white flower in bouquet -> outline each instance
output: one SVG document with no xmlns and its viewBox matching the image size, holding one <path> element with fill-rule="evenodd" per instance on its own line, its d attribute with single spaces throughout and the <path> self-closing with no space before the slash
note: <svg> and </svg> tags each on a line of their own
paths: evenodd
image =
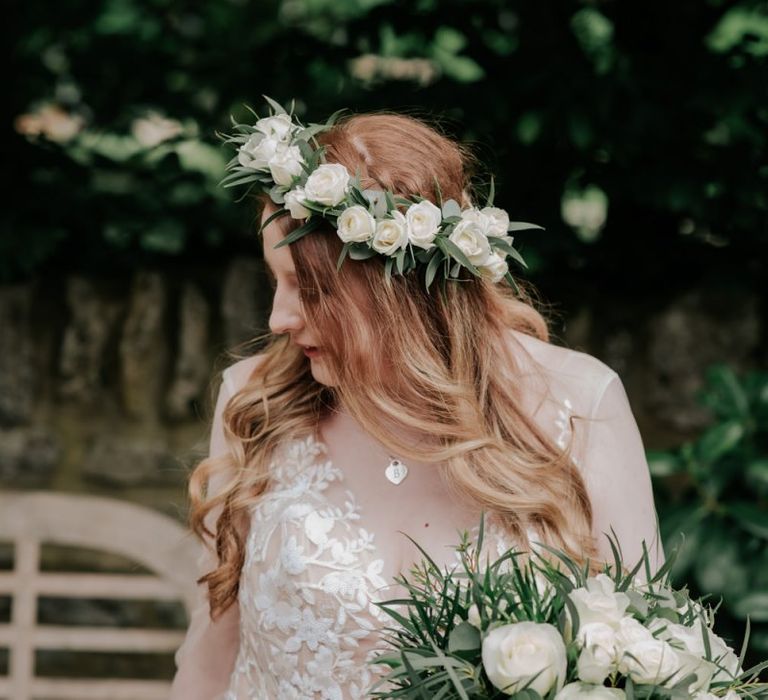
<svg viewBox="0 0 768 700">
<path fill-rule="evenodd" d="M 442 219 L 442 212 L 437 206 L 428 200 L 424 200 L 407 208 L 405 216 L 408 226 L 408 235 L 410 243 L 415 246 L 428 250 L 434 247 L 434 240 L 438 233 Z"/>
<path fill-rule="evenodd" d="M 467 612 L 467 621 L 472 625 L 481 630 L 481 619 L 478 607 L 474 602 L 469 608 Z"/>
<path fill-rule="evenodd" d="M 606 573 L 600 573 L 588 578 L 584 587 L 574 589 L 569 595 L 577 610 L 580 626 L 593 622 L 601 622 L 616 627 L 624 619 L 626 610 L 630 602 L 630 598 L 624 593 L 615 591 L 615 582 Z"/>
<path fill-rule="evenodd" d="M 711 661 L 706 660 L 706 650 L 702 634 L 701 624 L 698 620 L 692 627 L 665 620 L 655 619 L 649 623 L 649 628 L 658 629 L 660 638 L 682 646 L 684 652 L 679 652 L 687 672 L 695 672 L 699 678 L 690 690 L 698 690 L 712 682 L 732 680 L 744 672 L 733 649 L 726 644 L 722 638 L 709 628 L 705 627 L 711 651 Z"/>
<path fill-rule="evenodd" d="M 400 249 L 405 248 L 408 242 L 407 223 L 404 215 L 399 210 L 392 210 L 391 214 L 392 218 L 385 219 L 377 221 L 376 230 L 370 245 L 378 252 L 387 255 L 391 255 Z"/>
<path fill-rule="evenodd" d="M 559 631 L 552 624 L 529 621 L 522 621 L 496 627 L 486 634 L 482 641 L 482 659 L 484 670 L 493 685 L 509 695 L 519 691 L 534 675 L 540 674 L 527 686 L 545 697 L 553 686 L 560 690 L 564 684 L 567 670 L 566 648 Z"/>
<path fill-rule="evenodd" d="M 303 186 L 297 186 L 285 193 L 284 198 L 285 205 L 288 209 L 291 217 L 295 219 L 305 219 L 310 216 L 311 211 L 304 206 L 306 198 Z"/>
<path fill-rule="evenodd" d="M 298 147 L 295 146 L 283 147 L 278 149 L 274 155 L 269 160 L 268 164 L 273 179 L 277 184 L 285 186 L 291 185 L 293 178 L 299 176 L 302 172 L 302 164 L 304 164 L 304 160 Z"/>
<path fill-rule="evenodd" d="M 350 176 L 345 166 L 337 163 L 325 163 L 318 166 L 308 177 L 304 187 L 307 199 L 320 204 L 330 206 L 335 206 L 344 200 L 349 188 Z"/>
<path fill-rule="evenodd" d="M 372 238 L 376 229 L 376 220 L 365 207 L 358 205 L 353 205 L 345 209 L 337 219 L 337 234 L 343 242 L 365 242 Z"/>
<path fill-rule="evenodd" d="M 663 680 L 677 673 L 666 686 L 680 678 L 678 672 L 682 665 L 681 660 L 674 648 L 666 641 L 650 637 L 643 640 L 635 640 L 622 647 L 617 666 L 619 672 L 632 678 L 635 683 L 661 685 Z"/>
<path fill-rule="evenodd" d="M 615 672 L 617 663 L 616 634 L 616 629 L 612 626 L 602 622 L 592 622 L 580 627 L 579 634 L 579 639 L 583 646 L 577 661 L 577 672 L 580 679 L 588 683 L 601 685 L 611 672 Z"/>
<path fill-rule="evenodd" d="M 622 689 L 616 688 L 611 688 L 603 686 L 580 682 L 574 682 L 566 685 L 559 691 L 554 700 L 621 700 L 626 697 L 625 693 Z"/>
</svg>

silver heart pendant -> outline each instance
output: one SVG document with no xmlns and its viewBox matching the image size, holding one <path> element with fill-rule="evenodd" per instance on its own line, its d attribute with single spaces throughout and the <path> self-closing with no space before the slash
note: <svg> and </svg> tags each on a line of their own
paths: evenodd
<svg viewBox="0 0 768 700">
<path fill-rule="evenodd" d="M 397 459 L 392 459 L 385 471 L 386 478 L 395 485 L 399 485 L 404 480 L 408 473 L 408 469 L 406 465 Z"/>
</svg>

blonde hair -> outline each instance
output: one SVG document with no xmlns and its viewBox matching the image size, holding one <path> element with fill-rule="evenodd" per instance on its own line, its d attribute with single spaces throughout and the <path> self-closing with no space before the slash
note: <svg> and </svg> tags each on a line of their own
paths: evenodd
<svg viewBox="0 0 768 700">
<path fill-rule="evenodd" d="M 582 563 L 588 558 L 592 572 L 598 571 L 597 550 L 592 533 L 592 511 L 586 486 L 571 456 L 572 444 L 561 450 L 522 408 L 519 361 L 509 342 L 513 329 L 549 342 L 549 329 L 532 285 L 521 280 L 519 299 L 509 286 L 475 278 L 465 268 L 466 281 L 446 283 L 445 293 L 427 293 L 418 275 L 394 276 L 386 283 L 380 259 L 346 260 L 337 273 L 336 266 L 342 243 L 330 226 L 312 232 L 288 246 L 294 260 L 307 327 L 321 330 L 326 366 L 331 368 L 336 382 L 331 388 L 314 380 L 304 353 L 286 337 L 266 333 L 253 341 L 261 346 L 257 364 L 245 385 L 231 398 L 222 415 L 229 454 L 202 460 L 189 478 L 190 526 L 201 539 L 212 536 L 203 523 L 212 509 L 220 509 L 214 539 L 219 566 L 197 580 L 207 583 L 212 618 L 237 600 L 250 509 L 269 485 L 268 465 L 276 447 L 289 437 L 315 432 L 321 419 L 336 406 L 343 405 L 369 434 L 391 450 L 416 461 L 441 462 L 441 476 L 454 495 L 485 510 L 527 550 L 531 546 L 526 529 L 534 528 L 541 542 L 560 548 Z M 435 179 L 445 199 L 454 198 L 465 207 L 473 202 L 471 176 L 477 164 L 472 152 L 417 116 L 382 111 L 347 116 L 317 138 L 326 148 L 326 161 L 342 163 L 352 174 L 359 167 L 363 187 L 387 188 L 403 196 L 416 192 L 436 203 Z M 398 425 L 440 437 L 438 445 L 406 446 L 380 419 L 382 414 Z M 212 474 L 227 474 L 220 493 L 203 495 Z M 286 233 L 297 227 L 298 221 L 283 216 L 275 221 Z M 260 211 L 275 206 L 264 194 L 257 196 Z"/>
</svg>

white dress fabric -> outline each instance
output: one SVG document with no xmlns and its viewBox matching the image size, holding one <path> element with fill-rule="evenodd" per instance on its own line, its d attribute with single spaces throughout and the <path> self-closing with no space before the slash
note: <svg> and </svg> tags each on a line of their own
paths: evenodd
<svg viewBox="0 0 768 700">
<path fill-rule="evenodd" d="M 175 658 L 177 667 L 170 700 L 253 700 L 257 699 L 342 700 L 366 697 L 366 691 L 385 669 L 371 664 L 374 655 L 382 650 L 378 630 L 396 623 L 374 603 L 397 597 L 403 592 L 392 580 L 422 555 L 398 530 L 408 532 L 442 566 L 456 564 L 459 529 L 477 532 L 479 513 L 467 512 L 441 519 L 436 511 L 445 501 L 444 494 L 437 493 L 431 513 L 429 500 L 408 501 L 409 477 L 388 492 L 367 477 L 365 460 L 350 433 L 349 444 L 333 445 L 338 455 L 346 449 L 355 455 L 354 469 L 345 470 L 328 457 L 329 446 L 315 436 L 298 436 L 282 445 L 271 459 L 272 486 L 253 508 L 237 602 L 214 622 L 210 620 L 205 587 L 199 586 L 199 602 L 192 614 L 187 635 Z M 545 370 L 547 381 L 543 386 L 532 372 L 523 374 L 531 384 L 526 396 L 531 414 L 562 449 L 574 438 L 574 459 L 586 481 L 594 512 L 594 529 L 601 552 L 612 561 L 606 533 L 612 524 L 622 546 L 625 561 L 635 563 L 642 554 L 640 538 L 646 541 L 656 569 L 664 562 L 649 472 L 642 441 L 621 380 L 611 368 L 590 355 L 543 342 L 514 331 L 513 335 L 527 359 Z M 225 452 L 220 415 L 229 398 L 247 381 L 251 360 L 244 360 L 225 370 L 212 426 L 211 455 Z M 490 520 L 487 540 L 498 555 L 515 544 Z M 209 550 L 202 548 L 199 564 L 201 575 L 216 564 Z M 416 520 L 430 519 L 431 528 L 414 533 Z M 583 422 L 569 423 L 573 414 L 589 419 Z M 212 531 L 217 515 L 214 511 L 207 520 Z M 338 441 L 348 442 L 343 432 Z"/>
</svg>

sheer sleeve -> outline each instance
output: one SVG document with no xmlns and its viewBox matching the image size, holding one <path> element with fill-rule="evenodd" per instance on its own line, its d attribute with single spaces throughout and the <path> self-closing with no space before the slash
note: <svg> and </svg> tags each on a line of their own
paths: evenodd
<svg viewBox="0 0 768 700">
<path fill-rule="evenodd" d="M 189 625 L 184 641 L 175 654 L 176 672 L 171 689 L 170 700 L 213 700 L 220 697 L 227 689 L 229 678 L 235 662 L 239 645 L 239 607 L 235 602 L 215 622 L 210 619 L 206 585 L 201 583 L 198 587 L 197 602 L 191 613 Z M 217 399 L 212 422 L 209 456 L 218 456 L 227 452 L 223 430 L 222 413 L 232 393 L 226 371 Z M 198 576 L 205 574 L 217 566 L 215 554 L 201 543 L 201 550 L 198 560 Z M 221 509 L 216 507 L 207 515 L 206 523 L 209 530 L 215 533 L 215 524 Z M 221 485 L 221 476 L 210 479 L 209 493 L 216 493 Z"/>
<path fill-rule="evenodd" d="M 613 562 L 612 548 L 606 535 L 612 526 L 616 534 L 624 564 L 631 568 L 642 558 L 641 540 L 645 540 L 653 574 L 664 563 L 665 557 L 661 541 L 649 468 L 641 435 L 632 411 L 625 388 L 618 374 L 611 369 L 598 394 L 592 413 L 585 453 L 585 472 L 593 508 L 593 533 L 597 539 L 598 550 L 602 559 Z M 645 567 L 641 567 L 636 575 L 646 580 Z"/>
</svg>

